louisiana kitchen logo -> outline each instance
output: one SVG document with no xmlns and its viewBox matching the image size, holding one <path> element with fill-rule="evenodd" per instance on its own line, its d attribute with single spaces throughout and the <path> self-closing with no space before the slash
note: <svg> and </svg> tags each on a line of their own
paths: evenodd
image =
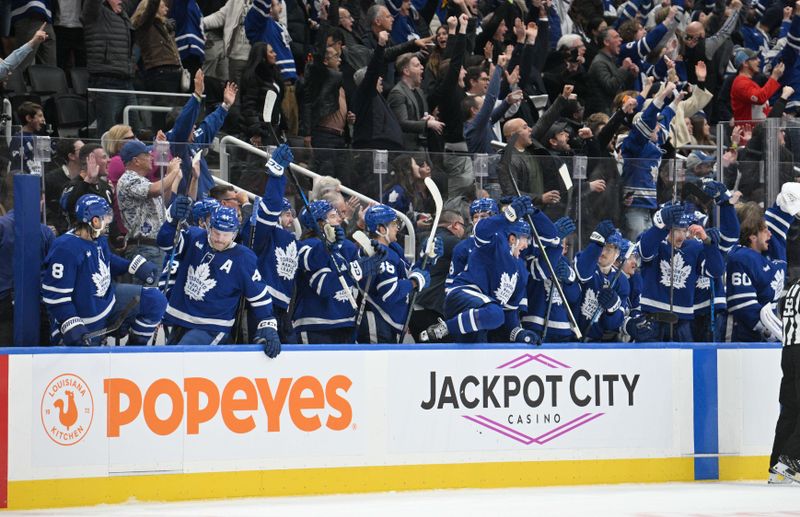
<svg viewBox="0 0 800 517">
<path fill-rule="evenodd" d="M 71 446 L 81 441 L 91 428 L 94 414 L 94 402 L 92 394 L 86 382 L 80 377 L 71 373 L 58 375 L 48 383 L 43 393 L 40 406 L 41 420 L 45 432 L 52 441 L 61 446 Z"/>
<path fill-rule="evenodd" d="M 526 445 L 544 445 L 568 433 L 593 422 L 615 408 L 630 408 L 636 406 L 636 390 L 640 380 L 640 373 L 600 372 L 571 366 L 542 353 L 534 354 L 525 353 L 496 367 L 492 374 L 477 374 L 454 376 L 431 370 L 426 397 L 419 403 L 422 410 L 434 412 L 458 410 L 458 414 L 472 425 L 479 426 Z"/>
</svg>

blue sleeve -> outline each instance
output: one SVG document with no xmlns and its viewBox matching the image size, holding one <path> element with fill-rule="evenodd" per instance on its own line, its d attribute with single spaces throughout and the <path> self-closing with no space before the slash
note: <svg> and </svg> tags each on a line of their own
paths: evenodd
<svg viewBox="0 0 800 517">
<path fill-rule="evenodd" d="M 248 249 L 247 252 L 241 255 L 241 262 L 239 272 L 240 276 L 239 278 L 243 296 L 246 298 L 252 311 L 255 316 L 257 321 L 261 321 L 273 318 L 273 308 L 272 299 L 268 291 L 268 287 L 261 277 L 260 273 L 257 268 L 255 254 Z"/>
<path fill-rule="evenodd" d="M 787 243 L 787 236 L 793 217 L 779 208 L 776 203 L 765 211 L 765 216 L 766 223 L 772 235 L 770 239 L 767 253 L 772 260 L 786 262 L 787 258 L 787 253 L 786 249 Z"/>
<path fill-rule="evenodd" d="M 495 69 L 490 81 L 487 92 L 484 98 L 484 102 L 480 110 L 476 115 L 472 123 L 473 127 L 480 128 L 485 126 L 489 123 L 492 112 L 493 112 L 495 103 L 499 94 L 502 74 L 502 68 L 498 66 Z"/>
<path fill-rule="evenodd" d="M 213 112 L 204 118 L 204 119 L 198 127 L 193 145 L 209 145 L 212 143 L 218 132 L 224 123 L 228 113 L 228 111 L 220 106 Z"/>
<path fill-rule="evenodd" d="M 652 260 L 658 253 L 660 244 L 667 236 L 669 232 L 668 229 L 660 229 L 655 226 L 653 226 L 641 234 L 640 245 L 640 253 L 643 261 L 648 262 Z"/>
<path fill-rule="evenodd" d="M 282 210 L 282 200 L 287 180 L 285 174 L 279 177 L 269 177 L 262 197 L 260 201 L 256 215 L 256 222 L 254 240 L 254 251 L 261 252 L 261 250 L 269 248 L 275 232 L 280 225 L 279 221 Z"/>
<path fill-rule="evenodd" d="M 403 266 L 398 264 L 394 264 L 389 260 L 385 260 L 381 263 L 379 272 L 374 281 L 374 289 L 381 302 L 392 304 L 401 303 L 405 304 L 407 295 L 412 291 L 413 287 L 411 280 L 399 277 L 399 271 L 395 268 Z"/>
<path fill-rule="evenodd" d="M 166 133 L 167 139 L 171 145 L 171 153 L 175 156 L 179 156 L 183 157 L 185 150 L 185 146 L 188 145 L 189 137 L 193 129 L 194 123 L 198 116 L 200 111 L 200 104 L 195 95 L 191 95 L 176 119 L 172 129 Z"/>
<path fill-rule="evenodd" d="M 658 44 L 667 33 L 668 29 L 662 22 L 648 32 L 645 37 L 634 43 L 636 52 L 643 61 L 648 55 Z"/>
<path fill-rule="evenodd" d="M 71 253 L 65 246 L 61 246 L 49 256 L 42 274 L 42 301 L 53 318 L 60 322 L 64 322 L 78 314 L 72 298 L 77 279 L 77 272 L 83 255 Z"/>
<path fill-rule="evenodd" d="M 732 247 L 738 243 L 740 231 L 740 223 L 736 214 L 735 207 L 728 202 L 719 205 L 720 215 L 720 249 L 726 254 Z"/>
<path fill-rule="evenodd" d="M 561 20 L 556 8 L 552 4 L 549 10 L 548 8 L 549 32 L 549 48 L 553 49 L 557 48 L 557 42 L 562 37 Z"/>
<path fill-rule="evenodd" d="M 488 244 L 496 234 L 504 231 L 509 224 L 510 224 L 503 214 L 499 214 L 478 221 L 474 228 L 474 234 L 476 243 L 478 247 Z"/>
<path fill-rule="evenodd" d="M 258 42 L 263 40 L 263 34 L 271 6 L 262 0 L 256 0 L 246 15 L 244 23 L 246 37 L 251 44 Z"/>
<path fill-rule="evenodd" d="M 782 21 L 781 25 L 779 30 L 778 39 L 783 38 L 788 36 L 791 25 L 791 21 Z"/>
<path fill-rule="evenodd" d="M 306 249 L 302 256 L 298 257 L 300 268 L 309 274 L 309 287 L 315 290 L 318 295 L 322 297 L 331 297 L 343 288 L 339 280 L 338 271 L 334 268 L 330 257 L 322 247 L 326 245 L 320 241 L 316 241 L 316 245 L 310 247 Z"/>
<path fill-rule="evenodd" d="M 619 26 L 624 22 L 630 19 L 635 19 L 639 13 L 640 13 L 646 17 L 649 0 L 628 0 L 618 11 L 618 16 L 613 25 L 615 29 L 620 27 Z"/>
<path fill-rule="evenodd" d="M 590 281 L 594 275 L 601 252 L 602 253 L 603 247 L 597 243 L 593 242 L 590 242 L 585 249 L 578 254 L 575 259 L 576 272 L 578 277 L 579 282 L 584 283 Z"/>
<path fill-rule="evenodd" d="M 712 278 L 721 277 L 725 272 L 725 262 L 722 253 L 718 247 L 712 243 L 704 246 L 703 254 L 705 258 L 705 268 L 707 276 L 714 277 Z"/>
<path fill-rule="evenodd" d="M 118 255 L 111 253 L 110 258 L 110 268 L 112 277 L 128 273 L 128 270 L 130 266 L 130 261 L 123 258 Z M 106 250 L 110 253 L 110 251 L 106 246 Z"/>
<path fill-rule="evenodd" d="M 172 224 L 165 221 L 160 228 L 156 239 L 156 243 L 162 250 L 166 251 L 171 250 L 174 241 L 176 230 L 176 226 Z"/>
</svg>

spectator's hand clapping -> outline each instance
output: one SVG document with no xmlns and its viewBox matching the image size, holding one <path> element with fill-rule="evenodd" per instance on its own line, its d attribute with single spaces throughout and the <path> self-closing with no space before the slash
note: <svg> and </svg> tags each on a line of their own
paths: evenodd
<svg viewBox="0 0 800 517">
<path fill-rule="evenodd" d="M 773 69 L 771 75 L 772 78 L 777 81 L 783 74 L 785 69 L 785 65 L 783 62 L 779 62 Z"/>
<path fill-rule="evenodd" d="M 705 82 L 707 75 L 707 68 L 705 62 L 701 60 L 696 63 L 695 68 L 695 74 L 697 78 L 698 82 Z"/>
<path fill-rule="evenodd" d="M 793 94 L 795 90 L 790 86 L 784 86 L 782 89 L 781 96 L 784 100 L 788 100 Z"/>
<path fill-rule="evenodd" d="M 485 45 L 483 49 L 483 53 L 484 57 L 486 60 L 491 62 L 493 57 L 493 43 L 490 41 L 485 44 Z"/>
<path fill-rule="evenodd" d="M 626 97 L 621 108 L 623 112 L 629 115 L 632 114 L 638 105 L 637 99 L 633 97 Z"/>
<path fill-rule="evenodd" d="M 534 22 L 529 22 L 526 29 L 526 33 L 527 43 L 531 44 L 535 43 L 538 33 L 538 25 Z"/>
<path fill-rule="evenodd" d="M 508 82 L 509 86 L 514 87 L 519 83 L 519 77 L 520 75 L 519 70 L 519 66 L 516 66 L 511 73 L 505 72 L 506 81 Z"/>
<path fill-rule="evenodd" d="M 175 157 L 168 163 L 167 170 L 167 174 L 172 174 L 180 172 L 180 168 L 182 161 L 180 157 Z"/>
<path fill-rule="evenodd" d="M 516 104 L 522 101 L 524 92 L 521 90 L 514 90 L 508 94 L 506 98 L 506 102 L 511 105 Z"/>
<path fill-rule="evenodd" d="M 498 57 L 498 63 L 497 63 L 501 68 L 505 68 L 509 60 L 509 56 L 507 54 L 501 53 Z"/>
<path fill-rule="evenodd" d="M 166 141 L 167 139 L 166 134 L 163 132 L 164 131 L 159 129 L 156 135 L 155 140 L 158 141 Z"/>
<path fill-rule="evenodd" d="M 235 102 L 238 91 L 238 86 L 233 82 L 227 82 L 223 94 L 223 103 L 227 105 L 228 107 L 232 106 Z"/>
<path fill-rule="evenodd" d="M 87 157 L 86 183 L 92 184 L 97 182 L 97 178 L 99 174 L 99 167 L 97 164 L 95 153 L 90 153 Z"/>
<path fill-rule="evenodd" d="M 430 116 L 427 119 L 427 127 L 433 131 L 437 134 L 441 135 L 445 126 L 443 122 L 436 120 L 434 117 Z"/>
<path fill-rule="evenodd" d="M 518 43 L 524 43 L 526 36 L 526 28 L 523 22 L 520 18 L 515 18 L 514 23 L 514 33 L 516 37 Z"/>
</svg>

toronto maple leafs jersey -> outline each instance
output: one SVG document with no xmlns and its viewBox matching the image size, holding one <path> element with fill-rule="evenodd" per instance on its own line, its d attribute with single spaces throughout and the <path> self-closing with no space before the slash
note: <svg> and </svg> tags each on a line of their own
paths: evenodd
<svg viewBox="0 0 800 517">
<path fill-rule="evenodd" d="M 38 166 L 34 160 L 34 134 L 22 132 L 14 135 L 9 143 L 10 159 L 10 169 L 12 173 L 30 173 Z M 39 170 L 39 174 L 44 171 Z"/>
<path fill-rule="evenodd" d="M 630 290 L 628 306 L 628 313 L 632 318 L 641 314 L 641 295 L 643 282 L 641 273 L 637 270 L 630 276 L 624 273 L 628 281 Z"/>
<path fill-rule="evenodd" d="M 367 309 L 374 313 L 375 317 L 398 333 L 402 331 L 408 311 L 409 303 L 409 295 L 414 289 L 413 283 L 408 277 L 410 265 L 405 259 L 402 247 L 395 242 L 388 246 L 383 246 L 386 252 L 386 256 L 379 266 L 378 274 L 372 279 L 367 295 Z M 365 276 L 360 282 L 362 288 L 366 289 L 366 284 L 369 278 Z"/>
<path fill-rule="evenodd" d="M 340 280 L 339 274 L 346 284 L 351 296 L 355 298 L 358 292 L 355 282 L 349 271 L 351 262 L 357 259 L 357 247 L 348 240 L 343 241 L 342 248 L 331 255 L 324 248 L 325 244 L 319 238 L 311 238 L 299 242 L 297 280 L 296 278 L 297 298 L 294 316 L 294 325 L 297 331 L 320 331 L 328 329 L 354 327 L 356 313 Z"/>
<path fill-rule="evenodd" d="M 115 289 L 111 277 L 128 272 L 130 262 L 110 252 L 106 236 L 93 240 L 83 239 L 70 231 L 55 240 L 50 251 L 45 260 L 42 277 L 42 299 L 58 329 L 62 323 L 73 317 L 80 317 L 89 332 L 105 327 L 105 319 L 112 310 L 115 302 Z"/>
<path fill-rule="evenodd" d="M 572 327 L 567 312 L 566 307 L 558 291 L 553 284 L 548 273 L 538 257 L 533 257 L 528 260 L 528 265 L 530 274 L 527 286 L 527 294 L 528 308 L 522 312 L 521 319 L 524 327 L 534 330 L 542 336 L 545 321 L 547 321 L 547 336 L 562 340 L 573 335 Z M 577 306 L 581 293 L 574 270 L 570 267 L 570 279 L 560 282 L 571 308 Z M 558 259 L 568 264 L 567 259 L 562 256 Z"/>
<path fill-rule="evenodd" d="M 218 333 L 229 333 L 233 325 L 241 296 L 245 296 L 257 321 L 273 318 L 272 300 L 256 265 L 256 256 L 248 247 L 235 244 L 223 251 L 217 251 L 209 245 L 207 231 L 197 227 L 189 227 L 180 235 L 176 256 L 181 260 L 176 275 L 176 282 L 171 292 L 164 320 L 166 324 Z M 168 223 L 163 225 L 157 239 L 159 246 L 172 242 L 176 230 L 174 226 Z"/>
<path fill-rule="evenodd" d="M 623 190 L 623 196 L 631 196 L 631 207 L 657 209 L 656 194 L 656 181 L 662 157 L 661 148 L 651 140 L 650 129 L 656 128 L 658 123 L 658 115 L 661 108 L 654 100 L 646 107 L 621 145 L 621 151 L 623 158 L 622 180 L 624 185 Z"/>
<path fill-rule="evenodd" d="M 447 278 L 445 281 L 445 288 L 446 290 L 452 287 L 454 279 L 466 268 L 468 259 L 471 253 L 477 248 L 477 244 L 474 235 L 459 242 L 453 249 L 450 268 Z"/>
<path fill-rule="evenodd" d="M 711 278 L 702 275 L 697 278 L 694 305 L 696 313 L 704 313 L 708 311 L 713 297 L 715 312 L 724 311 L 727 307 L 725 281 L 724 276 Z M 720 233 L 720 242 L 719 247 L 723 256 L 723 260 L 727 260 L 727 254 L 738 242 L 740 230 L 740 225 L 735 209 L 728 201 L 719 205 L 720 223 L 719 227 Z"/>
<path fill-rule="evenodd" d="M 706 245 L 695 239 L 686 239 L 680 249 L 675 249 L 672 258 L 672 247 L 666 240 L 669 231 L 653 226 L 642 234 L 640 244 L 642 263 L 641 269 L 643 284 L 641 299 L 642 312 L 649 313 L 668 311 L 672 310 L 680 319 L 691 320 L 694 315 L 694 297 L 698 276 L 717 277 L 722 276 L 725 267 L 720 250 L 713 244 Z M 672 286 L 672 307 L 670 303 L 670 286 Z"/>
<path fill-rule="evenodd" d="M 265 188 L 264 195 L 257 210 L 255 238 L 253 249 L 258 257 L 258 266 L 264 277 L 270 294 L 276 306 L 284 309 L 288 308 L 293 292 L 298 263 L 298 256 L 299 248 L 294 234 L 283 228 L 280 224 L 280 218 L 282 207 L 282 199 L 286 183 L 286 176 L 277 177 L 270 177 Z"/>
<path fill-rule="evenodd" d="M 601 340 L 606 332 L 618 332 L 623 322 L 624 316 L 628 308 L 630 295 L 630 288 L 627 276 L 623 274 L 617 275 L 618 271 L 617 267 L 611 267 L 607 273 L 602 272 L 598 264 L 598 260 L 603 250 L 603 246 L 594 242 L 590 242 L 585 249 L 578 254 L 575 259 L 576 270 L 581 289 L 577 319 L 581 329 L 588 329 L 585 333 L 590 340 Z M 603 288 L 611 286 L 615 278 L 617 279 L 613 287 L 620 299 L 620 306 L 611 313 L 600 306 L 598 300 L 598 295 Z M 600 314 L 596 323 L 590 325 L 598 309 Z"/>
<path fill-rule="evenodd" d="M 749 248 L 737 245 L 728 253 L 727 295 L 728 312 L 741 327 L 738 331 L 741 338 L 750 341 L 762 341 L 761 333 L 755 330 L 760 322 L 760 309 L 767 304 L 778 301 L 783 292 L 787 268 L 786 259 L 786 235 L 793 218 L 775 205 L 766 211 L 765 218 L 772 235 L 769 241 L 768 251 L 763 254 Z"/>
</svg>

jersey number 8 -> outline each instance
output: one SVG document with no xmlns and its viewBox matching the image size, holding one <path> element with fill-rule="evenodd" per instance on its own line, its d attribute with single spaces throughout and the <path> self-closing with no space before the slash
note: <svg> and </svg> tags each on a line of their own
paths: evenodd
<svg viewBox="0 0 800 517">
<path fill-rule="evenodd" d="M 61 279 L 63 276 L 64 266 L 60 263 L 54 263 L 52 266 L 52 271 L 51 273 L 54 279 Z"/>
</svg>

